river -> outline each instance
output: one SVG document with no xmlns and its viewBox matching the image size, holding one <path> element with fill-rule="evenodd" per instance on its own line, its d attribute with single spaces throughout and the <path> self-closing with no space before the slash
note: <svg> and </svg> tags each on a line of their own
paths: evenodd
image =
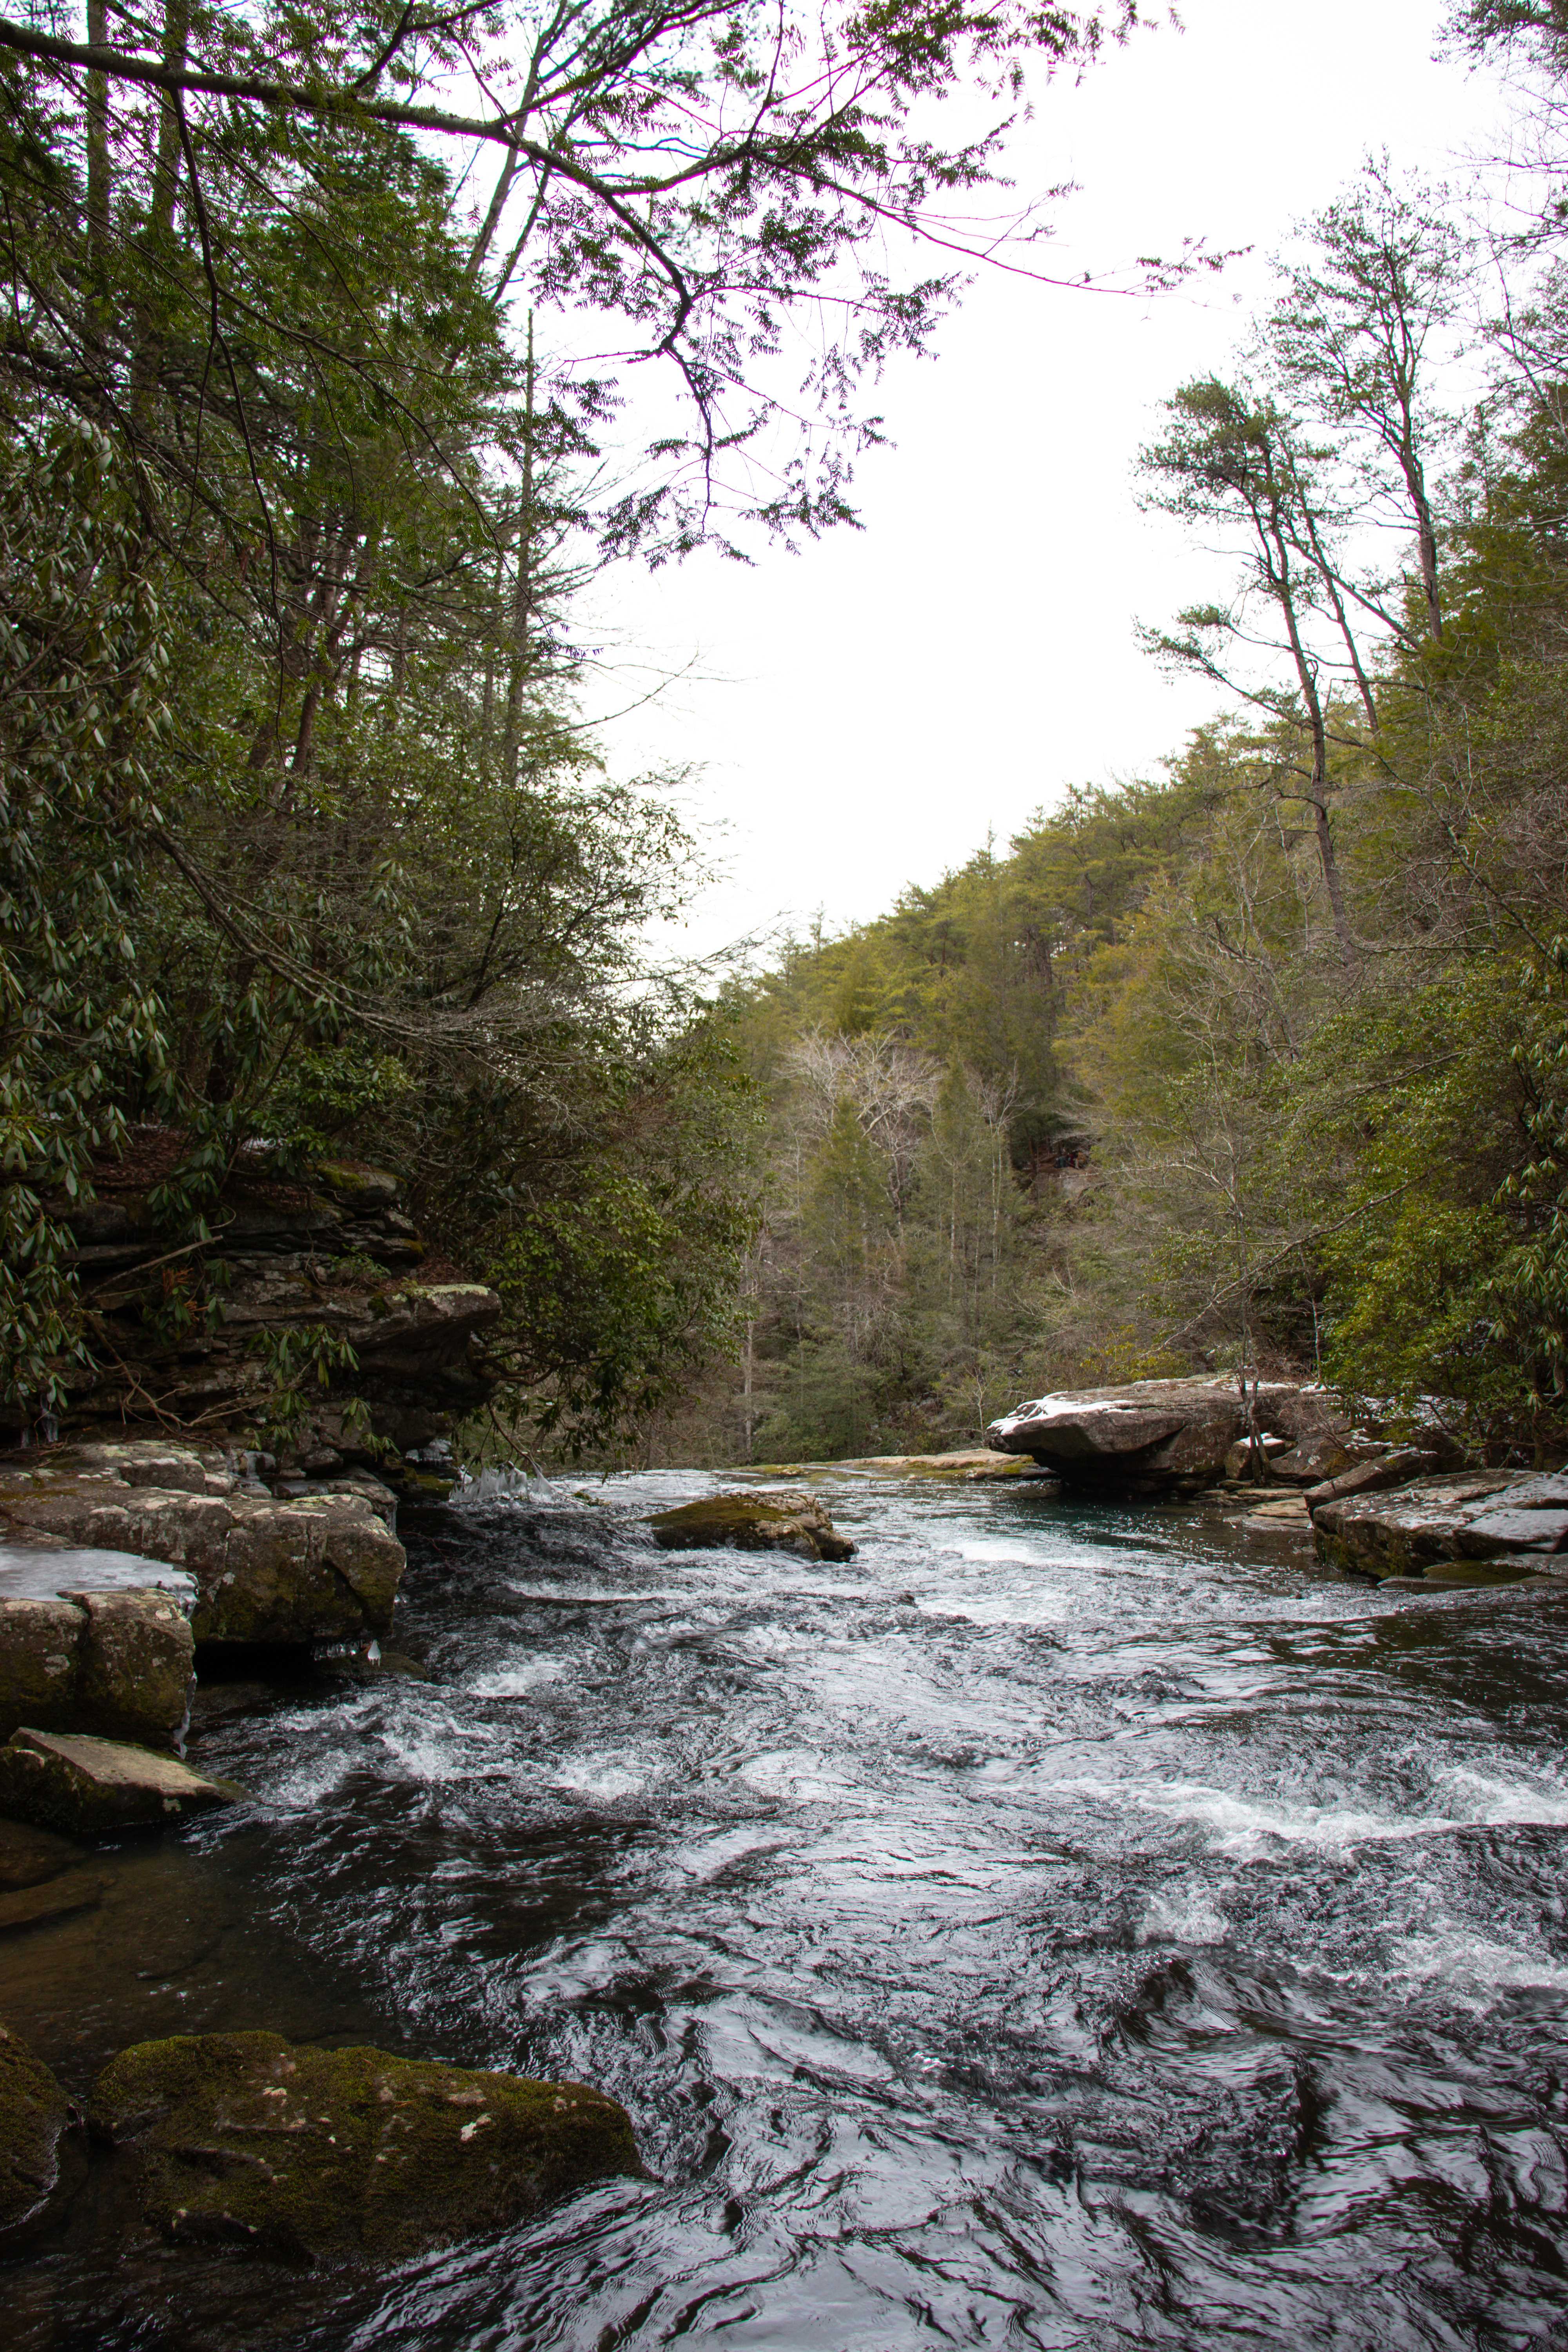
<svg viewBox="0 0 1568 2352">
<path fill-rule="evenodd" d="M 606 2183 L 508 2233 L 363 2279 L 162 2251 L 120 2262 L 89 2189 L 60 2239 L 5 2275 L 15 2344 L 46 2351 L 624 2352 L 679 2342 L 795 2352 L 915 2352 L 915 2347 L 1336 2347 L 1336 2352 L 1568 2345 L 1568 1606 L 1531 1595 L 1386 1596 L 1329 1574 L 1289 1535 L 1247 1535 L 1202 1503 L 1156 1509 L 1063 1502 L 1046 1487 L 854 1475 L 818 1482 L 858 1557 L 831 1569 L 786 1557 L 654 1552 L 634 1515 L 713 1487 L 701 1474 L 661 1473 L 416 1515 L 396 1643 L 428 1677 L 213 1684 L 200 1696 L 192 1759 L 242 1781 L 259 1801 L 169 1841 L 84 1862 L 78 1906 L 0 1942 L 0 2013 L 80 2093 L 114 2049 L 153 2033 L 253 2025 L 600 2084 L 631 2111 L 651 2179 Z"/>
</svg>

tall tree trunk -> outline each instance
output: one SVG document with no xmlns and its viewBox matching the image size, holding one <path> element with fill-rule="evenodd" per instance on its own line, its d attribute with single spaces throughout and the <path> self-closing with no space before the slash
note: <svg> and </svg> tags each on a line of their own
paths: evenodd
<svg viewBox="0 0 1568 2352">
<path fill-rule="evenodd" d="M 86 118 L 88 268 L 87 341 L 90 360 L 100 368 L 106 364 L 109 322 L 109 245 L 110 209 L 108 75 L 95 68 L 87 76 Z M 108 16 L 106 0 L 87 0 L 88 41 L 94 47 L 108 47 Z"/>
<path fill-rule="evenodd" d="M 1423 468 L 1413 449 L 1407 446 L 1401 458 L 1408 493 L 1416 520 L 1418 559 L 1427 614 L 1428 634 L 1434 643 L 1442 644 L 1444 635 L 1438 574 L 1437 541 L 1430 500 L 1427 494 Z"/>
<path fill-rule="evenodd" d="M 523 692 L 527 681 L 533 594 L 535 371 L 532 311 L 529 312 L 525 372 L 525 404 L 523 467 L 521 489 L 510 664 L 502 756 L 502 781 L 508 792 L 515 788 L 519 772 Z"/>
<path fill-rule="evenodd" d="M 1335 934 L 1342 961 L 1349 967 L 1357 961 L 1357 949 L 1345 902 L 1328 807 L 1328 748 L 1327 730 L 1316 670 L 1300 629 L 1293 590 L 1289 555 L 1281 520 L 1276 518 L 1269 530 L 1265 555 L 1271 559 L 1275 593 L 1287 630 L 1303 705 L 1307 712 L 1312 750 L 1311 789 L 1304 795 L 1313 809 L 1316 842 Z"/>
<path fill-rule="evenodd" d="M 159 97 L 158 123 L 148 214 L 149 242 L 155 257 L 172 241 L 182 152 L 177 100 L 165 91 Z M 139 305 L 132 385 L 132 411 L 139 422 L 145 422 L 158 380 L 160 350 L 164 337 L 164 310 L 154 277 Z M 185 65 L 192 0 L 166 0 L 163 42 L 163 65 L 172 72 Z"/>
</svg>

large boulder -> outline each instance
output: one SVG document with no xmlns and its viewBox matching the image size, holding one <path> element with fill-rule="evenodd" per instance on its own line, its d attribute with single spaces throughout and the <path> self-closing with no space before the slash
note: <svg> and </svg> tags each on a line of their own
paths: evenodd
<svg viewBox="0 0 1568 2352">
<path fill-rule="evenodd" d="M 1323 1392 L 1297 1382 L 1261 1382 L 1244 1406 L 1237 1382 L 1229 1378 L 1138 1381 L 1125 1385 L 1052 1394 L 1024 1403 L 989 1426 L 986 1443 L 1000 1452 L 1026 1454 L 1069 1484 L 1107 1491 L 1152 1494 L 1212 1486 L 1226 1475 L 1231 1450 L 1248 1436 L 1248 1405 L 1255 1412 L 1259 1431 L 1287 1443 L 1270 1450 L 1269 1474 L 1315 1478 L 1350 1428 Z"/>
<path fill-rule="evenodd" d="M 51 1733 L 27 1727 L 16 1731 L 0 1752 L 0 1816 L 74 1837 L 88 1838 L 175 1826 L 191 1815 L 235 1801 L 246 1793 L 232 1783 L 205 1778 L 174 1756 L 100 1738 Z"/>
<path fill-rule="evenodd" d="M 299 1643 L 380 1633 L 388 1628 L 405 1562 L 404 1549 L 363 1495 L 347 1491 L 280 1499 L 247 1489 L 241 1478 L 188 1448 L 132 1443 L 62 1449 L 33 1469 L 0 1469 L 0 1514 L 15 1538 L 41 1536 L 58 1542 L 126 1551 L 185 1569 L 195 1581 L 192 1630 L 197 1643 Z"/>
<path fill-rule="evenodd" d="M 550 2200 L 605 2176 L 642 2174 L 630 2123 L 620 2105 L 579 2084 L 538 2082 L 386 2055 L 370 2047 L 331 2050 L 293 2047 L 271 2032 L 171 2038 L 130 2048 L 107 2067 L 91 2095 L 90 2126 L 133 2164 L 143 2221 L 171 2243 L 223 2244 L 298 2262 L 336 2256 L 389 2260 L 509 2225 Z"/>
<path fill-rule="evenodd" d="M 1380 1579 L 1425 1575 L 1437 1563 L 1528 1559 L 1550 1573 L 1565 1572 L 1554 1565 L 1568 1549 L 1568 1475 L 1474 1472 L 1426 1477 L 1391 1492 L 1342 1493 L 1314 1501 L 1311 1510 L 1318 1548 L 1324 1559 L 1355 1573 Z"/>
<path fill-rule="evenodd" d="M 21 1727 L 88 1731 L 166 1748 L 175 1744 L 184 1729 L 194 1676 L 194 1641 L 186 1615 L 177 1601 L 161 1589 L 88 1591 L 46 1596 L 10 1596 L 4 1593 L 4 1553 L 0 1551 L 0 1740 Z"/>
<path fill-rule="evenodd" d="M 752 1551 L 785 1551 L 812 1559 L 844 1560 L 855 1556 L 855 1544 L 838 1535 L 818 1496 L 808 1493 L 788 1490 L 725 1493 L 699 1499 L 653 1517 L 649 1527 L 659 1547 L 675 1549 L 731 1548 Z"/>
<path fill-rule="evenodd" d="M 68 2102 L 52 2073 L 4 2027 L 0 2025 L 0 2252 L 11 2249 L 41 2221 L 60 2181 L 62 2142 L 71 2121 Z"/>
</svg>

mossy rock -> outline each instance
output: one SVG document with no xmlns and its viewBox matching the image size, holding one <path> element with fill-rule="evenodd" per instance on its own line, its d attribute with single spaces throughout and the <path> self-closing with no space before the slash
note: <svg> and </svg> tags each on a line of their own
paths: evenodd
<svg viewBox="0 0 1568 2352">
<path fill-rule="evenodd" d="M 401 1179 L 392 1171 L 363 1162 L 334 1160 L 318 1163 L 312 1171 L 313 1183 L 341 1203 L 360 1210 L 388 1208 L 396 1205 L 402 1193 Z"/>
<path fill-rule="evenodd" d="M 98 2079 L 89 2119 L 96 2135 L 128 2152 L 139 2169 L 142 2214 L 170 2242 L 225 2243 L 277 2259 L 304 2263 L 334 2256 L 387 2260 L 506 2226 L 554 2198 L 604 2176 L 642 2174 L 629 2120 L 617 2104 L 582 2084 L 548 2084 L 386 2055 L 372 2048 L 297 2049 L 271 2032 L 181 2037 L 140 2044 L 120 2054 Z"/>
<path fill-rule="evenodd" d="M 60 2180 L 61 2143 L 71 2120 L 68 2102 L 52 2073 L 5 2028 L 0 2025 L 0 2247 L 9 2247 L 26 2235 L 43 2218 Z"/>
<path fill-rule="evenodd" d="M 854 1557 L 855 1544 L 837 1534 L 818 1497 L 809 1493 L 777 1490 L 726 1493 L 699 1499 L 653 1517 L 649 1523 L 655 1541 L 663 1549 L 737 1549 L 744 1550 L 783 1550 L 813 1559 L 841 1560 Z"/>
<path fill-rule="evenodd" d="M 203 1776 L 179 1759 L 132 1744 L 88 1736 L 50 1733 L 23 1727 L 0 1749 L 0 1813 L 12 1820 L 80 1839 L 174 1827 L 197 1813 L 245 1799 L 247 1792 L 232 1782 Z"/>
</svg>

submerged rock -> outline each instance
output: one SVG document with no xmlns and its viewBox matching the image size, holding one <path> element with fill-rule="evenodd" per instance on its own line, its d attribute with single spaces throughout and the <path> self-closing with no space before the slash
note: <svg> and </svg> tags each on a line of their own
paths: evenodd
<svg viewBox="0 0 1568 2352">
<path fill-rule="evenodd" d="M 54 2074 L 4 2027 L 0 2025 L 0 2249 L 11 2246 L 42 2219 L 61 2178 L 61 2144 L 71 2120 L 69 2105 Z"/>
<path fill-rule="evenodd" d="M 1555 1559 L 1568 1550 L 1568 1477 L 1477 1471 L 1426 1477 L 1391 1492 L 1337 1493 L 1312 1501 L 1312 1516 L 1319 1552 L 1324 1559 L 1355 1573 L 1383 1579 L 1426 1574 L 1437 1563 L 1529 1559 L 1536 1568 L 1556 1574 Z"/>
<path fill-rule="evenodd" d="M 967 1448 L 924 1454 L 901 1454 L 856 1457 L 834 1463 L 835 1470 L 867 1470 L 891 1475 L 925 1475 L 981 1481 L 1031 1475 L 1027 1458 L 987 1448 Z"/>
<path fill-rule="evenodd" d="M 196 1586 L 191 1629 L 197 1643 L 295 1643 L 381 1633 L 388 1627 L 405 1562 L 404 1549 L 363 1492 L 340 1492 L 282 1501 L 245 1490 L 237 1476 L 204 1460 L 195 1449 L 143 1441 L 61 1449 L 33 1469 L 0 1468 L 0 1513 L 16 1536 L 42 1535 L 62 1542 L 135 1553 L 188 1570 Z"/>
<path fill-rule="evenodd" d="M 186 1720 L 194 1675 L 194 1641 L 184 1611 L 163 1590 L 86 1591 L 37 1596 L 5 1597 L 0 1576 L 0 1739 L 25 1725 L 45 1729 L 92 1732 L 166 1748 L 176 1744 Z"/>
<path fill-rule="evenodd" d="M 135 2164 L 142 2215 L 149 2226 L 172 2243 L 220 2243 L 296 2263 L 336 2255 L 390 2259 L 507 2226 L 550 2200 L 605 2176 L 642 2174 L 630 2122 L 617 2104 L 582 2084 L 544 2083 L 386 2055 L 370 2047 L 330 2050 L 293 2047 L 274 2032 L 255 2032 L 184 2037 L 141 2044 L 121 2053 L 101 2074 L 91 2096 L 90 2127 Z"/>
<path fill-rule="evenodd" d="M 15 1733 L 0 1752 L 0 1815 L 79 1838 L 173 1826 L 195 1813 L 234 1801 L 247 1793 L 231 1782 L 207 1779 L 174 1757 L 120 1741 L 24 1728 Z"/>
<path fill-rule="evenodd" d="M 856 1546 L 837 1533 L 819 1498 L 809 1493 L 777 1490 L 728 1493 L 704 1497 L 655 1516 L 649 1522 L 655 1541 L 664 1549 L 735 1549 L 756 1551 L 781 1550 L 815 1559 L 843 1560 L 854 1557 Z"/>
</svg>

